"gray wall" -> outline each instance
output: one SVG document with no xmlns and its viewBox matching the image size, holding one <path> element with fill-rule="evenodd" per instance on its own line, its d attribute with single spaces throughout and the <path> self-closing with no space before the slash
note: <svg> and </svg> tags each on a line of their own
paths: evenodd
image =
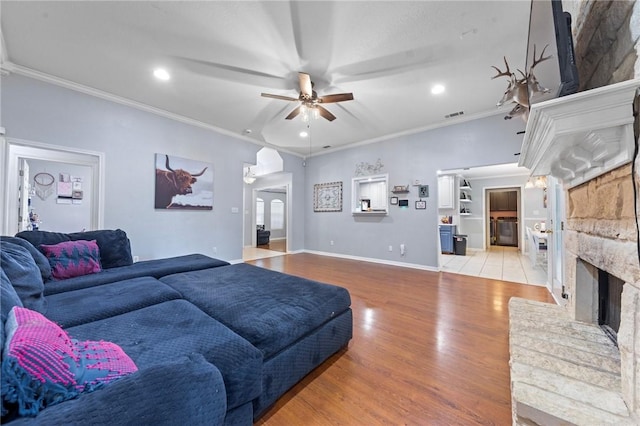
<svg viewBox="0 0 640 426">
<path fill-rule="evenodd" d="M 242 163 L 255 163 L 255 155 L 260 146 L 213 131 L 176 121 L 130 107 L 15 74 L 2 77 L 1 118 L 8 137 L 105 153 L 105 228 L 123 228 L 131 238 L 133 254 L 145 259 L 198 252 L 229 260 L 237 260 L 242 258 L 243 198 Z M 166 211 L 154 209 L 154 153 L 163 153 L 212 163 L 214 171 L 214 211 Z M 304 214 L 301 201 L 293 204 L 291 250 L 302 249 L 304 245 Z M 304 169 L 300 158 L 282 153 L 285 170 L 291 173 L 295 182 L 304 185 Z M 238 213 L 232 213 L 232 208 L 237 208 Z"/>
<path fill-rule="evenodd" d="M 513 162 L 522 142 L 522 135 L 515 135 L 526 126 L 519 120 L 503 120 L 503 113 L 495 116 L 422 132 L 417 134 L 391 138 L 385 141 L 342 150 L 311 158 L 307 161 L 305 217 L 305 247 L 309 250 L 407 263 L 436 268 L 438 264 L 438 244 L 437 171 L 442 170 Z M 417 180 L 430 186 L 426 210 L 415 210 L 414 203 L 418 198 L 416 186 L 410 188 L 408 209 L 401 209 L 396 206 L 390 206 L 390 215 L 382 217 L 353 217 L 349 208 L 351 197 L 351 181 L 358 163 L 363 162 L 374 164 L 379 158 L 384 165 L 383 173 L 389 173 L 389 186 L 404 185 Z M 343 212 L 313 212 L 313 184 L 343 181 Z M 405 244 L 406 256 L 400 256 L 399 244 Z M 391 244 L 393 251 L 387 251 Z"/>
<path fill-rule="evenodd" d="M 255 155 L 260 146 L 206 129 L 197 127 L 22 76 L 12 74 L 2 77 L 2 123 L 9 137 L 102 152 L 106 159 L 105 228 L 123 228 L 131 237 L 134 254 L 143 259 L 198 252 L 230 260 L 241 259 L 247 192 L 242 179 L 243 163 L 255 163 Z M 407 263 L 437 268 L 437 170 L 470 167 L 513 162 L 521 146 L 522 136 L 515 134 L 526 126 L 519 120 L 504 121 L 502 113 L 494 116 L 328 153 L 308 159 L 305 168 L 300 158 L 281 153 L 291 193 L 289 249 L 293 251 L 303 249 Z M 165 211 L 153 209 L 154 173 L 154 153 L 163 153 L 210 162 L 215 172 L 213 211 Z M 390 206 L 390 215 L 383 217 L 353 217 L 350 212 L 351 182 L 358 162 L 375 163 L 379 157 L 384 165 L 383 173 L 389 173 L 389 186 L 405 185 L 416 180 L 431 187 L 426 210 L 414 210 L 417 188 L 411 186 L 409 209 Z M 313 213 L 313 184 L 343 181 L 343 211 L 336 213 Z M 406 244 L 406 256 L 400 256 L 399 244 Z M 330 143 L 318 137 L 315 142 L 322 145 Z M 282 182 L 266 182 L 271 186 Z"/>
</svg>

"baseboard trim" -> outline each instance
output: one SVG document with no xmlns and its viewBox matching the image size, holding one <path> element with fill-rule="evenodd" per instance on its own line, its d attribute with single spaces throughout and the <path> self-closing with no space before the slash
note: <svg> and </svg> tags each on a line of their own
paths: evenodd
<svg viewBox="0 0 640 426">
<path fill-rule="evenodd" d="M 414 269 L 424 270 L 434 272 L 439 272 L 438 268 L 422 265 L 404 262 L 400 262 L 381 259 L 372 258 L 348 255 L 343 254 L 326 252 L 311 250 L 301 250 L 297 252 L 306 253 L 324 256 L 334 257 L 352 260 L 363 261 L 373 263 L 389 265 L 402 267 Z M 287 254 L 294 254 L 291 252 Z"/>
</svg>

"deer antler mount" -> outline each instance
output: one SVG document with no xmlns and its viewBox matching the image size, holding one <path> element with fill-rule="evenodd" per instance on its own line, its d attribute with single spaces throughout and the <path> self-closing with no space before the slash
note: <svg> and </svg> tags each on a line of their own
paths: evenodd
<svg viewBox="0 0 640 426">
<path fill-rule="evenodd" d="M 497 104 L 498 107 L 510 101 L 516 104 L 512 110 L 503 118 L 508 119 L 518 116 L 522 116 L 525 121 L 527 121 L 529 108 L 529 94 L 533 96 L 540 93 L 547 93 L 551 91 L 541 85 L 533 73 L 535 66 L 551 57 L 551 55 L 544 57 L 545 50 L 548 46 L 547 44 L 538 58 L 536 56 L 536 47 L 534 44 L 533 61 L 526 74 L 519 69 L 516 71 L 521 74 L 522 78 L 517 78 L 516 74 L 510 70 L 506 57 L 503 57 L 505 63 L 506 71 L 501 71 L 497 66 L 492 66 L 498 73 L 491 78 L 506 77 L 510 79 L 506 90 L 502 98 Z"/>
</svg>

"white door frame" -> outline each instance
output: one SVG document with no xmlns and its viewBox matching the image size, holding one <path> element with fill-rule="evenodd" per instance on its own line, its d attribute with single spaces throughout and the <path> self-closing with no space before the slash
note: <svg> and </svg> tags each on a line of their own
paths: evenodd
<svg viewBox="0 0 640 426">
<path fill-rule="evenodd" d="M 486 250 L 490 248 L 490 232 L 488 232 L 490 225 L 490 205 L 489 192 L 495 190 L 516 190 L 518 194 L 517 203 L 518 237 L 518 251 L 523 255 L 526 245 L 525 231 L 524 222 L 524 185 L 519 185 L 510 185 L 490 186 L 484 187 L 482 198 L 482 211 L 483 216 L 482 221 L 483 225 L 482 229 L 483 235 L 483 249 Z"/>
<path fill-rule="evenodd" d="M 105 153 L 78 149 L 12 138 L 0 138 L 0 150 L 2 154 L 0 161 L 5 171 L 0 179 L 0 198 L 4 207 L 3 216 L 0 226 L 3 235 L 14 235 L 18 230 L 18 213 L 19 163 L 20 159 L 30 159 L 75 164 L 90 167 L 92 174 L 92 193 L 97 195 L 92 196 L 90 226 L 92 230 L 104 228 L 104 193 Z"/>
<path fill-rule="evenodd" d="M 563 231 L 566 220 L 565 203 L 565 193 L 562 181 L 551 176 L 547 176 L 547 199 L 548 203 L 547 210 L 547 269 L 548 275 L 547 286 L 549 291 L 554 298 L 557 304 L 564 305 L 567 300 L 563 298 L 564 288 L 564 250 L 562 250 L 563 240 Z"/>
</svg>

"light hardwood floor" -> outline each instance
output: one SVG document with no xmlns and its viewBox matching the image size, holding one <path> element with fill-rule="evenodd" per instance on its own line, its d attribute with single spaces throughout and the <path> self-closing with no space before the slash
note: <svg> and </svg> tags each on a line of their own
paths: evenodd
<svg viewBox="0 0 640 426">
<path fill-rule="evenodd" d="M 438 273 L 315 255 L 305 253 L 268 258 L 249 262 L 259 266 L 346 287 L 351 293 L 354 318 L 354 336 L 346 349 L 333 356 L 288 392 L 257 421 L 257 425 L 467 425 L 511 425 L 508 354 L 508 300 L 514 296 L 553 302 L 546 288 L 450 273 Z"/>
</svg>

